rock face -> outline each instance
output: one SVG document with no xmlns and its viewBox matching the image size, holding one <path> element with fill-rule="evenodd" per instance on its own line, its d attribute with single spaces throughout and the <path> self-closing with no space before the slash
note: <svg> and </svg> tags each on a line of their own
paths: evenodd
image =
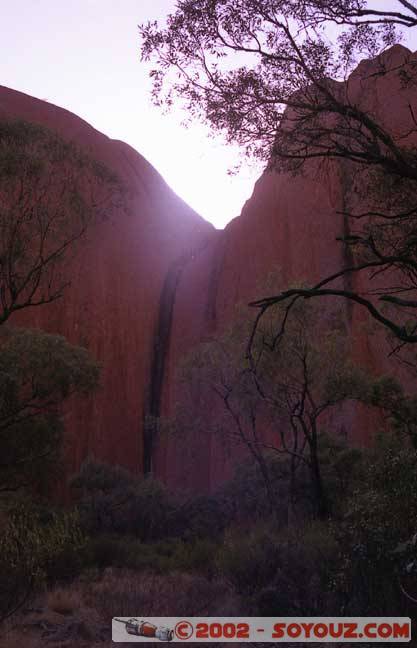
<svg viewBox="0 0 417 648">
<path fill-rule="evenodd" d="M 170 300 L 174 298 L 175 286 L 192 251 L 198 250 L 215 236 L 215 230 L 172 192 L 160 176 L 144 158 L 126 144 L 111 140 L 69 112 L 15 91 L 0 86 L 0 118 L 18 118 L 44 125 L 87 149 L 90 154 L 118 173 L 128 190 L 128 204 L 108 220 L 95 227 L 83 243 L 71 268 L 71 284 L 62 301 L 25 311 L 18 317 L 13 317 L 13 323 L 38 327 L 65 335 L 72 343 L 86 345 L 103 366 L 101 387 L 92 398 L 71 404 L 66 415 L 68 473 L 73 473 L 87 455 L 93 455 L 102 460 L 123 465 L 135 472 L 143 471 L 146 451 L 144 447 L 143 424 L 145 417 L 157 414 L 165 348 L 169 341 Z M 172 285 L 166 277 L 173 277 Z"/>
<path fill-rule="evenodd" d="M 311 283 L 329 275 L 347 265 L 345 247 L 335 239 L 348 233 L 349 222 L 340 212 L 360 213 L 363 209 L 352 190 L 352 174 L 345 162 L 331 161 L 323 165 L 310 160 L 301 175 L 278 174 L 266 171 L 256 183 L 251 199 L 245 204 L 240 217 L 231 222 L 217 237 L 185 270 L 177 292 L 173 321 L 172 338 L 177 343 L 171 345 L 164 394 L 164 412 L 169 415 L 176 403 L 182 400 L 181 386 L 174 380 L 174 372 L 182 354 L 198 338 L 205 338 L 222 329 L 232 317 L 235 304 L 246 303 L 259 297 L 259 285 L 269 272 L 279 270 L 283 286 L 304 279 Z M 363 61 L 349 79 L 349 97 L 363 109 L 371 111 L 397 139 L 406 134 L 414 127 L 409 105 L 417 106 L 417 85 L 403 82 L 408 75 L 416 80 L 417 55 L 401 46 L 395 46 L 374 61 Z M 205 439 L 187 447 L 169 444 L 159 450 L 158 471 L 168 482 L 186 489 L 196 484 L 203 488 L 211 487 L 227 475 L 232 461 L 215 439 Z M 366 316 L 363 310 L 341 301 L 353 339 L 352 356 L 376 374 L 388 369 L 384 333 L 368 335 L 365 331 Z M 352 441 L 366 443 L 379 428 L 380 420 L 375 412 L 346 403 L 342 415 L 331 421 L 335 431 L 349 431 Z M 365 287 L 366 278 L 363 274 L 344 279 L 345 287 L 360 290 Z"/>
<path fill-rule="evenodd" d="M 284 284 L 308 277 L 311 282 L 340 268 L 346 261 L 344 248 L 334 240 L 347 232 L 348 222 L 338 213 L 358 207 L 350 191 L 351 179 L 344 163 L 330 162 L 325 166 L 309 162 L 301 176 L 265 172 L 257 182 L 251 199 L 245 204 L 241 216 L 221 231 L 216 231 L 176 197 L 153 168 L 128 145 L 107 138 L 67 111 L 5 88 L 0 88 L 0 118 L 12 116 L 40 123 L 79 143 L 117 172 L 129 186 L 131 193 L 128 213 L 122 212 L 93 232 L 73 263 L 70 288 L 62 302 L 27 312 L 15 322 L 33 325 L 64 334 L 72 343 L 84 343 L 103 364 L 102 388 L 86 402 L 73 403 L 67 413 L 68 471 L 73 473 L 88 454 L 138 472 L 151 468 L 172 487 L 207 490 L 227 475 L 232 461 L 214 440 L 197 438 L 191 443 L 161 439 L 155 443 L 152 425 L 144 424 L 156 416 L 170 416 L 183 393 L 177 377 L 177 368 L 184 354 L 202 339 L 221 331 L 233 316 L 234 305 L 257 298 L 259 282 L 270 272 L 279 269 Z M 361 63 L 348 82 L 351 99 L 375 114 L 398 138 L 409 131 L 413 121 L 409 107 L 417 98 L 416 84 L 406 83 L 398 72 L 399 66 L 415 79 L 417 56 L 397 45 L 378 59 Z M 346 305 L 346 317 L 354 335 L 353 354 L 375 371 L 384 371 L 383 338 L 369 335 L 362 331 L 363 312 Z M 356 438 L 365 438 L 376 424 L 367 413 L 351 406 L 346 408 L 343 421 Z"/>
</svg>

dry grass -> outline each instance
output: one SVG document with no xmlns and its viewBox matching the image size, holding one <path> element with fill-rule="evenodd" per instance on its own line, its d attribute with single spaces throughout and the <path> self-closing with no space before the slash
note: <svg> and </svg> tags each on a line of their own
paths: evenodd
<svg viewBox="0 0 417 648">
<path fill-rule="evenodd" d="M 201 616 L 218 614 L 220 611 L 228 615 L 238 608 L 238 603 L 232 595 L 226 585 L 219 581 L 211 581 L 202 576 L 179 573 L 170 573 L 165 575 L 135 572 L 128 570 L 115 570 L 105 574 L 100 582 L 92 584 L 88 589 L 88 605 L 95 608 L 103 618 L 109 619 L 115 616 L 135 616 L 139 614 L 143 616 Z"/>
<path fill-rule="evenodd" d="M 41 638 L 31 637 L 27 637 L 25 636 L 22 641 L 22 636 L 14 636 L 8 635 L 0 638 L 0 648 L 44 648 L 45 644 Z"/>
<path fill-rule="evenodd" d="M 75 587 L 65 589 L 61 587 L 48 592 L 46 596 L 46 607 L 53 611 L 63 615 L 70 615 L 75 613 L 81 607 L 82 601 L 82 596 L 79 588 Z"/>
<path fill-rule="evenodd" d="M 99 576 L 86 574 L 66 588 L 57 587 L 45 593 L 33 605 L 34 611 L 16 614 L 10 621 L 0 637 L 0 648 L 42 648 L 49 645 L 85 648 L 111 646 L 111 619 L 115 616 L 196 616 L 237 616 L 244 613 L 241 602 L 231 592 L 226 584 L 217 580 L 210 580 L 202 576 L 182 573 L 155 574 L 124 569 L 107 569 Z M 223 644 L 210 644 L 211 648 Z"/>
</svg>

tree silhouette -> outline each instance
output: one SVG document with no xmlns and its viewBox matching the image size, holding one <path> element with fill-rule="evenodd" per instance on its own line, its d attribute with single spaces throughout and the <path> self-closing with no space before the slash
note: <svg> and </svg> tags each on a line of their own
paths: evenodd
<svg viewBox="0 0 417 648">
<path fill-rule="evenodd" d="M 73 144 L 65 141 L 52 131 L 36 125 L 20 121 L 1 121 L 0 126 L 0 325 L 6 322 L 12 313 L 25 308 L 43 305 L 61 298 L 65 289 L 69 285 L 68 262 L 75 253 L 89 229 L 110 213 L 122 201 L 123 187 L 117 176 L 102 164 L 89 157 Z"/>
<path fill-rule="evenodd" d="M 308 160 L 338 159 L 359 174 L 371 189 L 371 204 L 363 213 L 345 214 L 353 223 L 351 233 L 339 241 L 351 251 L 352 263 L 309 288 L 287 290 L 258 300 L 251 305 L 259 308 L 259 320 L 273 304 L 286 303 L 290 309 L 295 299 L 319 296 L 343 297 L 363 307 L 402 344 L 417 343 L 416 300 L 411 296 L 416 287 L 417 204 L 416 200 L 417 156 L 412 142 L 417 132 L 417 123 L 413 106 L 409 106 L 410 128 L 397 140 L 374 112 L 364 110 L 350 91 L 349 75 L 359 58 L 375 56 L 400 38 L 401 32 L 417 26 L 417 4 L 413 1 L 397 0 L 394 8 L 369 8 L 363 0 L 183 0 L 168 18 L 164 29 L 155 22 L 140 26 L 143 59 L 157 61 L 152 73 L 154 103 L 170 107 L 177 98 L 181 99 L 190 116 L 202 119 L 231 142 L 241 145 L 245 153 L 266 162 L 271 170 L 298 172 Z M 366 273 L 370 279 L 379 278 L 378 288 L 371 296 L 339 288 L 337 281 L 345 274 Z M 396 72 L 406 85 L 415 79 L 414 64 L 405 62 Z M 375 61 L 376 75 L 389 73 L 382 56 Z"/>
</svg>

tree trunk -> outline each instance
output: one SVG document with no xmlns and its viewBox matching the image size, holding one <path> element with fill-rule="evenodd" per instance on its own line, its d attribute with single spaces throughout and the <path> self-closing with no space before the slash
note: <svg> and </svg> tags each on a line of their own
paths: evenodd
<svg viewBox="0 0 417 648">
<path fill-rule="evenodd" d="M 260 469 L 261 473 L 264 483 L 271 516 L 275 517 L 276 511 L 276 503 L 272 486 L 267 465 L 262 454 L 253 448 L 252 444 L 247 444 Z"/>
<path fill-rule="evenodd" d="M 318 454 L 317 439 L 316 433 L 314 430 L 312 437 L 312 439 L 309 444 L 310 452 L 310 470 L 314 501 L 314 515 L 320 519 L 325 519 L 328 515 L 328 503 L 323 484 Z"/>
</svg>

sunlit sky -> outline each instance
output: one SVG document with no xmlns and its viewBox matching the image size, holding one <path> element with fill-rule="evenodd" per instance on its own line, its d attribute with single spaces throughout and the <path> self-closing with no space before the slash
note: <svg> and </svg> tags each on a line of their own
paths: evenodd
<svg viewBox="0 0 417 648">
<path fill-rule="evenodd" d="M 221 141 L 199 123 L 186 129 L 181 125 L 184 115 L 178 110 L 166 116 L 151 104 L 150 95 L 149 67 L 140 62 L 137 24 L 155 19 L 162 19 L 175 8 L 175 0 L 46 0 L 0 0 L 0 84 L 22 91 L 70 110 L 110 137 L 123 140 L 139 151 L 163 176 L 176 193 L 205 218 L 219 228 L 239 214 L 245 201 L 251 194 L 260 169 L 246 165 L 237 176 L 230 177 L 226 171 L 237 163 L 238 151 Z M 383 6 L 396 5 L 395 1 L 383 0 Z"/>
<path fill-rule="evenodd" d="M 0 84 L 29 94 L 70 110 L 110 137 L 127 142 L 142 154 L 162 175 L 175 192 L 207 220 L 220 227 L 239 214 L 245 201 L 251 194 L 260 169 L 247 168 L 231 179 L 226 171 L 237 162 L 237 150 L 227 146 L 200 124 L 185 129 L 181 124 L 185 116 L 178 111 L 165 115 L 151 104 L 150 95 L 149 67 L 140 61 L 139 38 L 137 25 L 150 19 L 162 19 L 175 8 L 175 0 L 48 0 L 0 0 Z"/>
</svg>

